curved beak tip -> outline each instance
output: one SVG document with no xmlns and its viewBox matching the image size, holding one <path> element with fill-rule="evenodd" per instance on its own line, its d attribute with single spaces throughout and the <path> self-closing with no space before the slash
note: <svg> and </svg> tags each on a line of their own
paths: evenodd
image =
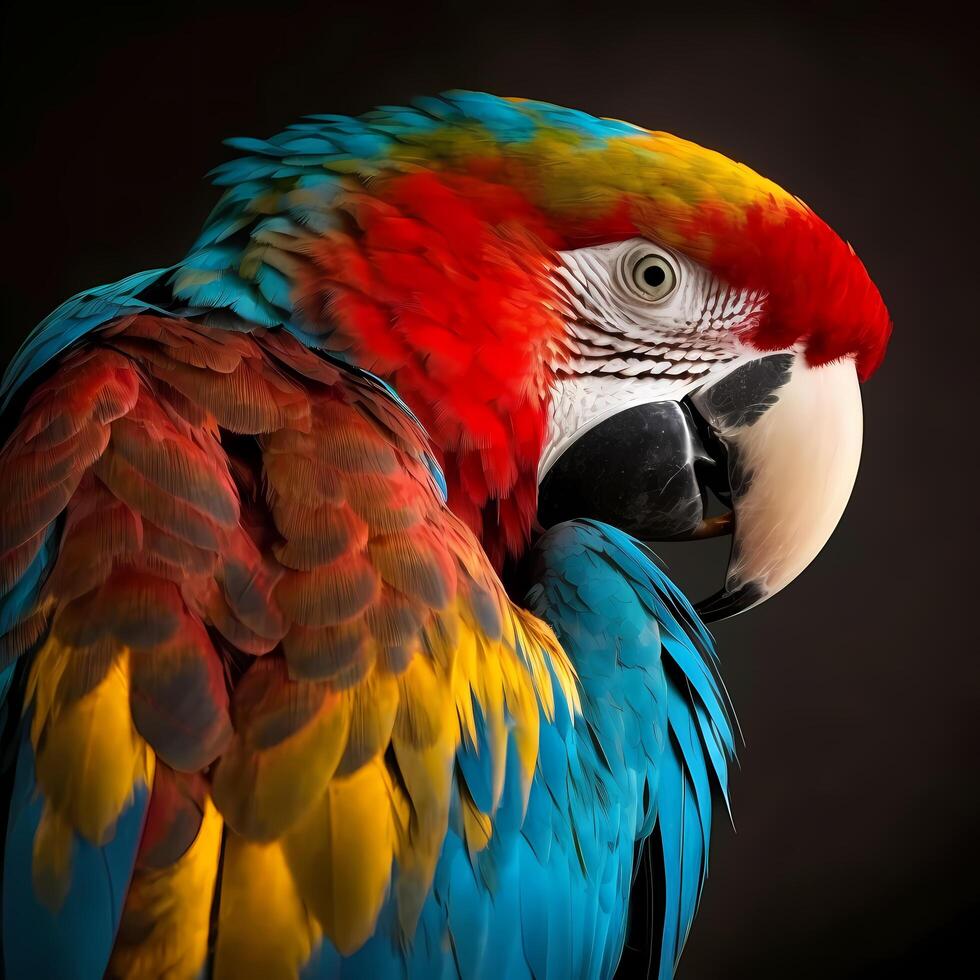
<svg viewBox="0 0 980 980">
<path fill-rule="evenodd" d="M 847 360 L 813 368 L 799 355 L 780 354 L 751 363 L 692 397 L 692 404 L 726 448 L 735 527 L 726 588 L 700 605 L 704 616 L 714 621 L 732 616 L 764 601 L 794 580 L 823 549 L 844 511 L 857 475 L 863 437 L 862 406 L 854 361 Z"/>
<path fill-rule="evenodd" d="M 756 582 L 747 582 L 730 591 L 725 587 L 711 596 L 694 604 L 695 610 L 703 621 L 710 624 L 735 616 L 759 604 L 768 597 L 764 588 Z"/>
</svg>

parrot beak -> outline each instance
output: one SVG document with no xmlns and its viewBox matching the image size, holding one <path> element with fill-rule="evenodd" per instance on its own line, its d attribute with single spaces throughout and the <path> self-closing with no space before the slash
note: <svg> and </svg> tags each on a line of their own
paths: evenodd
<svg viewBox="0 0 980 980">
<path fill-rule="evenodd" d="M 734 520 L 733 545 L 724 588 L 697 606 L 705 621 L 721 620 L 755 606 L 786 586 L 806 568 L 824 546 L 842 516 L 856 479 L 862 446 L 863 420 L 858 378 L 853 361 L 845 360 L 818 367 L 808 367 L 802 354 L 780 354 L 754 361 L 691 396 L 692 405 L 726 450 L 728 483 Z"/>
<path fill-rule="evenodd" d="M 705 622 L 717 621 L 749 609 L 785 587 L 816 557 L 837 525 L 851 493 L 858 468 L 862 442 L 862 411 L 857 372 L 851 359 L 811 368 L 801 352 L 761 356 L 706 384 L 679 401 L 653 401 L 614 414 L 579 437 L 552 465 L 540 483 L 539 518 L 544 526 L 574 517 L 594 517 L 647 541 L 686 540 L 731 533 L 732 545 L 724 587 L 695 606 Z M 708 516 L 709 490 L 726 509 L 721 515 Z"/>
</svg>

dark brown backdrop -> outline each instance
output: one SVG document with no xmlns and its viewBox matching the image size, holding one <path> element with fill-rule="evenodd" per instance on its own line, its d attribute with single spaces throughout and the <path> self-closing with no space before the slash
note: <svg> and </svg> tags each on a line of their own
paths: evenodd
<svg viewBox="0 0 980 980">
<path fill-rule="evenodd" d="M 897 323 L 891 352 L 878 376 L 866 386 L 867 438 L 863 467 L 850 508 L 830 545 L 798 583 L 768 605 L 716 629 L 725 673 L 747 739 L 733 789 L 737 833 L 719 822 L 706 894 L 681 970 L 681 978 L 947 976 L 958 951 L 972 959 L 978 875 L 977 704 L 975 460 L 978 405 L 976 54 L 969 25 L 935 4 L 795 3 L 791 12 L 733 3 L 573 3 L 549 10 L 505 3 L 434 4 L 239 2 L 161 4 L 55 13 L 54 3 L 16 3 L 4 15 L 2 94 L 4 233 L 0 339 L 4 363 L 33 324 L 71 292 L 179 258 L 216 196 L 201 176 L 223 158 L 222 136 L 271 134 L 305 112 L 354 112 L 455 86 L 545 99 L 675 132 L 743 160 L 800 195 L 856 246 L 880 287 Z M 646 966 L 645 954 L 628 952 L 624 972 Z M 645 943 L 641 923 L 631 944 Z"/>
</svg>

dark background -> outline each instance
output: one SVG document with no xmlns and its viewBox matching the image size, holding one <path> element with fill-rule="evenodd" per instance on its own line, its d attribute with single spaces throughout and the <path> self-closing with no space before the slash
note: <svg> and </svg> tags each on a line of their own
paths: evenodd
<svg viewBox="0 0 980 980">
<path fill-rule="evenodd" d="M 975 963 L 978 868 L 978 645 L 976 641 L 976 422 L 978 401 L 976 59 L 973 28 L 936 5 L 796 3 L 792 11 L 733 4 L 590 3 L 545 9 L 485 1 L 454 5 L 239 2 L 79 9 L 71 15 L 42 2 L 14 4 L 3 16 L 2 115 L 5 258 L 0 269 L 2 361 L 41 317 L 74 291 L 179 258 L 217 196 L 201 177 L 226 156 L 219 141 L 229 135 L 270 135 L 306 112 L 354 112 L 455 86 L 539 98 L 675 132 L 746 162 L 801 196 L 856 247 L 887 300 L 897 327 L 886 364 L 865 388 L 867 433 L 863 466 L 850 507 L 830 544 L 800 580 L 768 604 L 716 629 L 726 679 L 745 733 L 741 772 L 734 774 L 735 831 L 718 821 L 706 894 L 680 972 L 681 978 L 949 976 L 960 955 Z M 679 559 L 684 582 L 702 556 L 689 549 Z M 627 952 L 623 973 L 646 965 L 646 954 Z"/>
</svg>

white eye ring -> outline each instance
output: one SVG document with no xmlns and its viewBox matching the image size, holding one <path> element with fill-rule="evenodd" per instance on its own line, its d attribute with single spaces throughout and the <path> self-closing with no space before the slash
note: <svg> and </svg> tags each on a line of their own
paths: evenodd
<svg viewBox="0 0 980 980">
<path fill-rule="evenodd" d="M 658 302 L 664 300 L 675 291 L 679 281 L 679 274 L 671 257 L 649 245 L 645 245 L 627 252 L 623 266 L 622 275 L 625 284 L 633 294 L 648 302 Z"/>
</svg>

